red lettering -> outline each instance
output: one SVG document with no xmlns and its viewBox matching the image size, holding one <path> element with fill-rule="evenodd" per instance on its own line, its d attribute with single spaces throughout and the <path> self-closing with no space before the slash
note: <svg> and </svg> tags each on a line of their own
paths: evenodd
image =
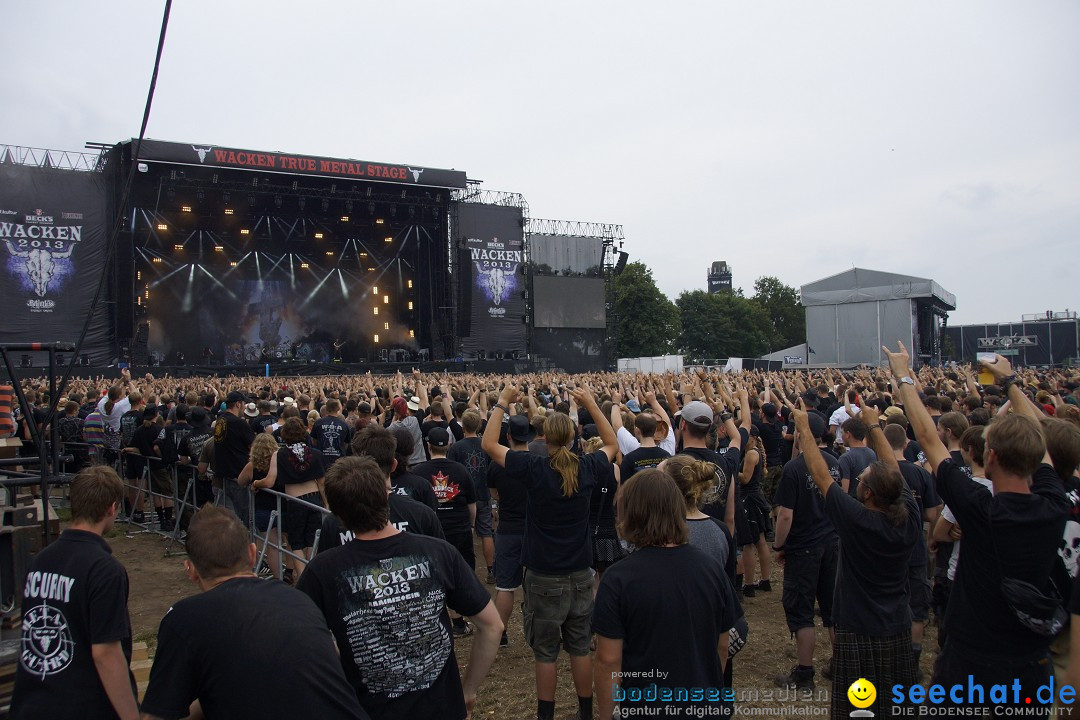
<svg viewBox="0 0 1080 720">
<path fill-rule="evenodd" d="M 304 164 L 304 169 L 311 171 L 316 171 L 316 164 L 314 160 L 310 159 L 305 159 Z"/>
<path fill-rule="evenodd" d="M 222 163 L 227 161 L 227 152 L 223 150 L 213 150 L 215 163 L 216 162 Z"/>
<path fill-rule="evenodd" d="M 230 164 L 237 164 L 237 160 L 236 155 L 233 151 L 228 151 L 227 158 L 226 162 Z"/>
<path fill-rule="evenodd" d="M 329 161 L 325 160 L 320 160 L 320 172 L 328 173 L 333 171 L 331 167 L 333 163 Z"/>
<path fill-rule="evenodd" d="M 296 158 L 285 156 L 282 159 L 282 169 L 296 169 Z"/>
<path fill-rule="evenodd" d="M 276 156 L 272 155 L 261 156 L 265 159 L 265 166 L 273 168 L 275 166 Z"/>
</svg>

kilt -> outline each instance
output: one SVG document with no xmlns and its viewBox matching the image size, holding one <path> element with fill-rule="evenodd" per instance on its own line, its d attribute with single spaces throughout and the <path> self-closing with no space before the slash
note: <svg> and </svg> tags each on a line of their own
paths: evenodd
<svg viewBox="0 0 1080 720">
<path fill-rule="evenodd" d="M 870 636 L 837 629 L 834 649 L 831 709 L 831 716 L 835 718 L 846 717 L 855 709 L 848 700 L 848 689 L 858 678 L 865 678 L 875 685 L 877 692 L 875 703 L 867 709 L 873 711 L 876 718 L 891 717 L 893 704 L 890 689 L 895 683 L 909 687 L 916 682 L 915 667 L 910 630 L 891 636 Z"/>
</svg>

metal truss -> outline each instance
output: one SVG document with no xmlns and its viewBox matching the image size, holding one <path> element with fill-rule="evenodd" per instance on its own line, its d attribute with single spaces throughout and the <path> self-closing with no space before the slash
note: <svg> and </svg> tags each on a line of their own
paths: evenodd
<svg viewBox="0 0 1080 720">
<path fill-rule="evenodd" d="M 51 168 L 87 172 L 99 172 L 103 170 L 105 165 L 105 152 L 87 153 L 76 151 L 65 151 L 0 144 L 0 164 L 14 164 L 46 168 Z"/>
<path fill-rule="evenodd" d="M 615 224 L 577 221 L 571 221 L 528 218 L 526 225 L 526 235 L 557 235 L 579 237 L 600 238 L 608 241 L 624 239 L 623 226 Z"/>
<path fill-rule="evenodd" d="M 529 205 L 520 193 L 483 189 L 477 186 L 471 185 L 464 189 L 456 189 L 451 191 L 451 200 L 455 202 L 493 205 L 520 208 L 525 218 L 529 218 Z"/>
</svg>

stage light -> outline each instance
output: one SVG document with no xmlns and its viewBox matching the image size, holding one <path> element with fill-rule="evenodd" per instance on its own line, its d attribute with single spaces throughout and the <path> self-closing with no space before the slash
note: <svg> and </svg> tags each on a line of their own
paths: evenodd
<svg viewBox="0 0 1080 720">
<path fill-rule="evenodd" d="M 389 297 L 388 295 L 384 295 L 383 298 L 383 303 L 385 304 L 389 304 Z"/>
<path fill-rule="evenodd" d="M 385 322 L 384 325 L 384 330 L 389 331 L 390 327 L 388 322 Z"/>
<path fill-rule="evenodd" d="M 359 255 L 361 257 L 368 257 L 368 253 L 366 252 L 360 252 Z"/>
<path fill-rule="evenodd" d="M 410 338 L 415 338 L 415 330 L 411 329 L 410 328 L 409 333 Z"/>
<path fill-rule="evenodd" d="M 331 251 L 327 251 L 324 253 L 328 256 L 333 256 L 335 252 Z"/>
<path fill-rule="evenodd" d="M 373 267 L 369 267 L 368 270 L 370 272 L 372 272 L 376 269 Z"/>
<path fill-rule="evenodd" d="M 391 237 L 387 237 L 383 239 L 385 243 L 391 243 L 393 240 L 393 238 Z"/>
<path fill-rule="evenodd" d="M 234 214 L 234 210 L 230 208 L 226 208 L 224 211 L 225 216 L 226 215 L 232 215 Z"/>
<path fill-rule="evenodd" d="M 141 280 L 142 276 L 141 274 L 141 270 L 139 271 L 137 271 L 137 280 Z"/>
<path fill-rule="evenodd" d="M 373 314 L 377 316 L 379 314 L 379 310 L 378 306 L 375 306 L 373 309 Z"/>
<path fill-rule="evenodd" d="M 376 219 L 376 224 L 384 224 L 384 220 L 380 218 L 378 219 Z"/>
<path fill-rule="evenodd" d="M 413 282 L 411 279 L 407 281 L 407 287 L 411 289 L 412 287 L 413 289 Z"/>
<path fill-rule="evenodd" d="M 238 263 L 236 261 L 232 261 L 229 263 L 231 267 L 236 267 Z"/>
<path fill-rule="evenodd" d="M 374 343 L 378 343 L 380 342 L 379 338 L 379 334 L 374 334 L 373 337 L 373 341 Z"/>
<path fill-rule="evenodd" d="M 241 229 L 240 232 L 241 235 L 248 235 L 250 232 L 250 230 L 245 228 L 246 229 Z"/>
<path fill-rule="evenodd" d="M 184 245 L 182 244 L 175 244 L 173 249 L 179 251 L 184 249 Z"/>
<path fill-rule="evenodd" d="M 191 206 L 187 205 L 185 205 L 181 207 L 181 211 L 183 212 L 190 213 L 192 210 Z"/>
<path fill-rule="evenodd" d="M 313 235 L 315 239 L 323 239 L 324 235 L 322 232 L 317 232 Z"/>
<path fill-rule="evenodd" d="M 345 215 L 341 217 L 341 222 L 349 222 L 349 216 L 347 215 Z"/>
<path fill-rule="evenodd" d="M 217 252 L 222 252 L 224 251 L 224 247 L 220 245 L 215 245 L 214 249 L 216 253 Z"/>
<path fill-rule="evenodd" d="M 158 257 L 151 258 L 153 263 L 161 263 L 162 261 L 162 259 Z"/>
<path fill-rule="evenodd" d="M 375 295 L 378 295 L 379 293 L 378 287 L 376 286 L 375 285 L 372 289 L 372 293 Z"/>
<path fill-rule="evenodd" d="M 157 223 L 157 230 L 161 231 L 165 231 L 169 228 L 168 227 L 167 225 L 163 223 L 159 223 L 158 225 Z"/>
<path fill-rule="evenodd" d="M 408 304 L 408 310 L 412 311 L 414 309 L 414 305 L 413 301 L 409 301 Z"/>
<path fill-rule="evenodd" d="M 309 264 L 305 262 L 303 263 L 301 263 L 300 266 L 303 269 L 305 269 L 309 267 Z"/>
</svg>

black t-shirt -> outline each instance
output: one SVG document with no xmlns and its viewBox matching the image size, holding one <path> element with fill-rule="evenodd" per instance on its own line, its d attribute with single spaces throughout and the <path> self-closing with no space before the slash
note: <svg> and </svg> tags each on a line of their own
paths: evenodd
<svg viewBox="0 0 1080 720">
<path fill-rule="evenodd" d="M 213 429 L 209 426 L 203 425 L 193 427 L 191 431 L 183 438 L 178 448 L 178 455 L 189 458 L 189 462 L 196 465 L 203 448 L 206 444 L 213 436 Z"/>
<path fill-rule="evenodd" d="M 301 576 L 297 588 L 308 594 L 322 611 L 337 642 L 346 678 L 354 686 L 364 708 L 376 719 L 457 720 L 465 717 L 464 699 L 455 655 L 447 606 L 467 617 L 480 613 L 491 600 L 488 592 L 452 545 L 443 540 L 407 533 L 399 533 L 387 538 L 369 541 L 353 540 L 343 546 L 318 553 Z"/>
<path fill-rule="evenodd" d="M 120 420 L 120 429 L 121 447 L 132 447 L 134 434 L 137 429 L 142 426 L 142 410 L 130 410 L 121 415 Z"/>
<path fill-rule="evenodd" d="M 893 526 L 885 513 L 872 510 L 834 484 L 829 489 L 825 502 L 825 510 L 841 541 L 835 589 L 835 609 L 833 615 L 838 629 L 871 636 L 891 636 L 910 630 L 911 621 L 908 588 L 908 566 L 918 535 L 922 534 L 922 520 L 918 505 L 910 492 L 903 493 L 907 515 L 901 526 Z"/>
<path fill-rule="evenodd" d="M 392 492 L 397 495 L 410 497 L 434 510 L 438 510 L 438 502 L 430 482 L 410 472 L 405 472 L 391 478 Z"/>
<path fill-rule="evenodd" d="M 783 548 L 790 551 L 811 548 L 836 539 L 836 532 L 825 513 L 824 500 L 807 468 L 804 456 L 800 456 L 785 464 L 773 498 L 773 504 L 793 510 L 792 523 Z M 831 455 L 823 452 L 822 455 L 834 480 L 839 485 L 840 473 L 838 462 Z"/>
<path fill-rule="evenodd" d="M 412 468 L 412 472 L 429 481 L 437 500 L 437 513 L 446 536 L 471 532 L 469 505 L 477 502 L 476 491 L 465 467 L 459 463 L 443 458 L 436 458 Z"/>
<path fill-rule="evenodd" d="M 460 463 L 466 468 L 473 483 L 478 500 L 487 501 L 490 497 L 487 484 L 487 468 L 489 464 L 489 458 L 481 446 L 481 439 L 477 437 L 469 437 L 456 442 L 448 448 L 447 459 Z"/>
<path fill-rule="evenodd" d="M 941 506 L 942 502 L 936 491 L 932 475 L 923 468 L 905 460 L 898 463 L 902 475 L 908 488 L 912 491 L 919 508 L 920 518 L 924 517 L 925 509 Z M 910 560 L 910 566 L 922 566 L 927 564 L 929 559 L 925 532 L 920 532 Z"/>
<path fill-rule="evenodd" d="M 1002 575 L 1023 581 L 1045 590 L 1053 564 L 1060 561 L 1057 553 L 1069 507 L 1061 481 L 1050 465 L 1041 465 L 1033 474 L 1030 494 L 1003 492 L 991 494 L 969 477 L 952 459 L 941 462 L 936 475 L 938 492 L 963 529 L 962 560 L 958 565 L 948 605 L 946 617 L 950 639 L 971 650 L 995 657 L 1029 657 L 1047 651 L 1048 639 L 1025 628 L 1009 608 L 1001 591 Z"/>
<path fill-rule="evenodd" d="M 510 450 L 506 455 L 505 468 L 508 475 L 519 479 L 524 484 L 527 494 L 526 519 L 523 543 L 522 565 L 538 573 L 553 575 L 564 575 L 590 567 L 592 563 L 592 545 L 589 535 L 589 511 L 593 486 L 611 463 L 603 450 L 579 456 L 578 487 L 573 496 L 567 497 L 563 494 L 561 477 L 550 465 L 550 459 L 527 452 Z"/>
<path fill-rule="evenodd" d="M 717 478 L 717 489 L 714 499 L 702 506 L 701 510 L 712 517 L 723 521 L 725 516 L 729 490 L 733 482 L 738 483 L 737 474 L 741 461 L 741 448 L 733 448 L 727 447 L 719 452 L 703 448 L 692 447 L 683 449 L 679 454 L 689 455 L 699 460 L 711 463 L 715 466 Z"/>
<path fill-rule="evenodd" d="M 130 664 L 132 641 L 127 604 L 129 587 L 127 574 L 122 564 L 114 558 L 107 542 L 95 533 L 70 529 L 64 531 L 57 541 L 40 551 L 32 561 L 25 580 L 22 605 L 22 650 L 16 673 L 11 715 L 14 720 L 44 718 L 52 720 L 117 717 L 98 675 L 92 655 L 92 645 L 120 642 L 125 657 Z M 129 673 L 133 697 L 136 689 L 134 677 Z"/>
<path fill-rule="evenodd" d="M 643 547 L 605 571 L 596 598 L 592 621 L 592 630 L 602 637 L 623 640 L 621 688 L 646 688 L 656 683 L 659 698 L 654 702 L 634 703 L 638 706 L 721 707 L 721 689 L 724 685 L 717 648 L 721 633 L 735 623 L 734 610 L 725 600 L 723 571 L 720 564 L 695 547 L 684 545 L 673 548 Z M 707 694 L 700 702 L 673 702 L 673 698 L 662 699 L 664 689 L 703 688 Z M 663 679 L 657 677 L 659 671 L 667 674 Z"/>
<path fill-rule="evenodd" d="M 626 482 L 632 475 L 640 470 L 657 467 L 662 461 L 671 456 L 668 452 L 658 447 L 639 447 L 625 455 L 620 465 L 620 482 Z"/>
<path fill-rule="evenodd" d="M 908 442 L 903 451 L 905 459 L 909 462 L 920 465 L 928 461 L 920 445 L 917 441 L 912 440 Z"/>
<path fill-rule="evenodd" d="M 391 524 L 399 531 L 445 539 L 444 533 L 435 511 L 424 504 L 406 496 L 389 494 L 389 514 Z M 336 516 L 327 513 L 323 519 L 319 545 L 319 552 L 342 545 L 354 539 L 354 534 L 343 526 Z"/>
<path fill-rule="evenodd" d="M 277 453 L 277 477 L 285 485 L 300 484 L 320 479 L 325 473 L 325 465 L 322 453 L 318 450 L 305 443 L 297 443 L 280 448 Z"/>
<path fill-rule="evenodd" d="M 782 449 L 783 433 L 784 427 L 782 422 L 778 420 L 771 422 L 763 421 L 758 426 L 760 436 L 765 452 L 767 465 L 771 467 L 779 467 L 782 463 Z"/>
<path fill-rule="evenodd" d="M 343 420 L 333 416 L 321 417 L 312 427 L 311 436 L 315 445 L 322 453 L 327 467 L 333 464 L 338 458 L 347 455 L 352 436 L 351 427 Z"/>
<path fill-rule="evenodd" d="M 250 419 L 249 423 L 253 431 L 256 435 L 265 432 L 266 428 L 275 422 L 275 418 L 271 415 L 259 415 Z"/>
<path fill-rule="evenodd" d="M 499 496 L 499 521 L 495 531 L 496 535 L 523 534 L 525 530 L 525 523 L 527 500 L 527 491 L 524 484 L 520 478 L 510 477 L 506 472 L 505 468 L 491 461 L 488 466 L 487 475 L 487 484 L 490 489 L 496 491 Z"/>
<path fill-rule="evenodd" d="M 216 420 L 214 426 L 214 438 L 215 442 L 213 471 L 217 477 L 223 479 L 236 479 L 247 463 L 250 447 L 254 439 L 254 433 L 249 423 L 229 412 L 223 412 Z"/>
<path fill-rule="evenodd" d="M 854 498 L 858 484 L 856 481 L 863 471 L 878 459 L 875 453 L 870 447 L 851 447 L 838 460 L 841 478 L 849 480 L 848 493 Z"/>
<path fill-rule="evenodd" d="M 207 718 L 274 717 L 297 718 L 304 717 L 346 719 L 367 718 L 345 676 L 325 619 L 310 597 L 279 582 L 249 577 L 230 579 L 205 592 L 179 601 L 163 617 L 158 634 L 158 645 L 142 709 L 144 713 L 170 720 L 186 717 L 190 703 L 197 698 Z M 238 692 L 237 673 L 255 673 L 258 691 Z"/>
</svg>

